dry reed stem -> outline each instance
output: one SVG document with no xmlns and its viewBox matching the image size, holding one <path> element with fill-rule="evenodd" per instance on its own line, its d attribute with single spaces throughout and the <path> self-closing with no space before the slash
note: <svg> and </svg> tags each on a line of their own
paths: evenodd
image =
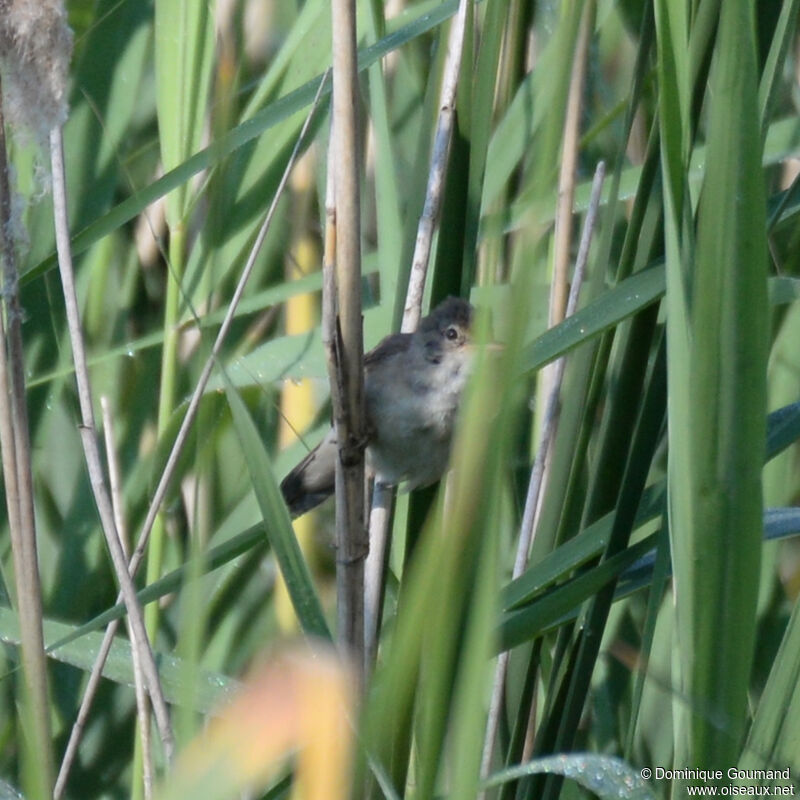
<svg viewBox="0 0 800 800">
<path fill-rule="evenodd" d="M 567 358 L 563 355 L 554 363 L 553 382 L 548 396 L 543 419 L 541 441 L 532 467 L 520 531 L 512 578 L 516 579 L 526 570 L 533 538 L 534 522 L 543 483 L 545 465 L 554 440 L 558 420 L 559 400 Z M 583 280 L 591 242 L 595 228 L 605 174 L 605 164 L 601 161 L 597 165 L 593 181 L 590 202 L 584 224 L 565 316 L 570 316 L 575 312 Z M 496 666 L 481 766 L 481 775 L 485 778 L 488 774 L 498 726 L 508 666 L 509 654 L 506 650 L 500 654 Z"/>
<path fill-rule="evenodd" d="M 112 646 L 114 638 L 120 621 L 115 619 L 107 628 L 87 683 L 78 713 L 72 727 L 59 770 L 54 791 L 54 800 L 58 800 L 62 797 L 77 750 L 91 709 L 91 705 L 102 678 L 102 670 Z"/>
<path fill-rule="evenodd" d="M 594 10 L 593 0 L 584 4 L 578 30 L 569 85 L 560 166 L 557 202 L 554 224 L 554 261 L 548 312 L 548 326 L 552 327 L 565 319 L 567 298 L 568 272 L 573 224 L 573 210 L 580 138 L 580 124 L 589 47 L 593 28 Z M 543 399 L 550 397 L 552 384 L 556 381 L 556 365 L 550 364 L 541 371 L 539 379 L 539 397 Z M 545 488 L 551 470 L 550 449 L 544 451 L 541 484 Z M 544 411 L 540 405 L 538 411 L 544 417 Z M 537 516 L 540 510 L 537 505 L 535 512 Z"/>
<path fill-rule="evenodd" d="M 418 228 L 401 328 L 402 333 L 416 331 L 421 315 L 422 300 L 430 256 L 433 235 L 441 210 L 446 166 L 455 118 L 456 94 L 463 49 L 468 2 L 461 0 L 458 10 L 453 19 L 448 40 L 448 48 L 441 91 L 440 114 L 435 134 L 425 201 Z"/>
<path fill-rule="evenodd" d="M 589 2 L 584 7 L 577 39 L 569 89 L 564 127 L 563 142 L 554 233 L 554 264 L 550 298 L 548 326 L 553 327 L 565 318 L 567 299 L 568 273 L 572 235 L 574 198 L 580 131 L 580 121 L 591 31 L 590 21 L 592 16 Z"/>
<path fill-rule="evenodd" d="M 334 421 L 339 450 L 336 466 L 336 519 L 338 638 L 353 653 L 362 671 L 364 662 L 364 564 L 369 546 L 364 521 L 364 454 L 366 431 L 364 408 L 360 225 L 357 56 L 355 0 L 334 0 L 332 4 L 333 102 L 332 127 L 335 221 L 336 326 L 327 323 L 326 332 L 335 334 L 332 347 L 326 347 Z M 325 310 L 330 314 L 332 304 L 326 303 Z"/>
<path fill-rule="evenodd" d="M 568 271 L 572 238 L 574 200 L 580 133 L 580 122 L 588 53 L 592 29 L 590 21 L 593 17 L 591 2 L 587 2 L 583 8 L 576 41 L 566 107 L 554 226 L 554 259 L 548 311 L 548 327 L 552 327 L 564 320 L 567 300 Z M 551 386 L 555 379 L 555 365 L 548 365 L 541 372 L 539 378 L 539 397 L 546 398 L 550 396 Z M 545 453 L 544 475 L 545 483 L 549 472 L 549 460 Z"/>
<path fill-rule="evenodd" d="M 0 444 L 14 568 L 16 595 L 20 624 L 22 658 L 25 684 L 30 704 L 33 728 L 32 742 L 40 768 L 39 778 L 44 790 L 49 793 L 53 783 L 53 773 L 46 659 L 43 636 L 41 587 L 38 566 L 28 419 L 26 400 L 24 356 L 21 327 L 22 315 L 19 299 L 15 245 L 12 234 L 13 224 L 3 109 L 2 87 L 0 87 L 0 253 L 3 261 L 2 292 L 5 320 L 0 317 Z"/>
<path fill-rule="evenodd" d="M 107 395 L 101 395 L 100 400 L 105 450 L 108 467 L 111 502 L 117 530 L 125 558 L 129 558 L 129 543 L 123 503 L 122 484 L 118 456 L 115 442 L 114 425 Z M 139 645 L 135 640 L 136 635 L 131 625 L 128 626 L 129 637 L 132 643 L 131 649 L 135 695 L 142 753 L 143 781 L 144 797 L 148 800 L 152 797 L 153 783 L 153 769 L 150 734 L 150 709 L 139 654 Z"/>
<path fill-rule="evenodd" d="M 132 645 L 139 650 L 139 658 L 168 762 L 172 761 L 174 742 L 169 715 L 153 653 L 145 630 L 142 612 L 116 526 L 110 497 L 107 489 L 97 440 L 91 388 L 74 279 L 67 214 L 67 206 L 62 133 L 60 128 L 53 128 L 50 138 L 52 170 L 54 216 L 58 260 L 63 290 L 82 420 L 79 430 L 93 494 L 108 548 L 134 635 Z"/>
<path fill-rule="evenodd" d="M 373 488 L 372 500 L 369 515 L 369 529 L 370 547 L 365 566 L 365 653 L 367 674 L 369 674 L 376 661 L 380 633 L 385 584 L 384 578 L 391 546 L 391 524 L 395 493 L 395 488 L 376 481 Z"/>
<path fill-rule="evenodd" d="M 212 348 L 191 398 L 185 415 L 156 488 L 132 556 L 129 563 L 130 574 L 135 575 L 142 562 L 149 535 L 196 416 L 204 392 L 224 341 L 233 321 L 237 307 L 253 269 L 258 254 L 268 231 L 300 149 L 328 78 L 327 72 L 322 78 L 309 114 L 305 121 L 258 235 L 254 243 Z M 62 762 L 56 788 L 62 792 L 77 750 L 88 715 L 101 678 L 103 669 L 119 625 L 119 620 L 113 620 L 106 628 L 99 652 L 92 669 Z"/>
</svg>

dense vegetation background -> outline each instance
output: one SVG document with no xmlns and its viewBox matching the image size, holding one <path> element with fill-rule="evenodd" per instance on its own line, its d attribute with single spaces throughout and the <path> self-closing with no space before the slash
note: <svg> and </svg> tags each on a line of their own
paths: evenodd
<svg viewBox="0 0 800 800">
<path fill-rule="evenodd" d="M 66 6 L 74 37 L 63 142 L 77 294 L 97 420 L 104 396 L 119 475 L 118 523 L 135 542 L 240 276 L 293 148 L 300 152 L 215 365 L 153 529 L 139 587 L 180 755 L 160 797 L 346 795 L 452 797 L 680 797 L 703 780 L 671 775 L 640 785 L 642 768 L 722 770 L 769 770 L 791 770 L 790 782 L 762 776 L 755 784 L 797 786 L 800 769 L 800 552 L 791 537 L 800 532 L 800 346 L 800 203 L 795 180 L 799 130 L 797 0 L 564 0 L 487 0 L 469 4 L 440 228 L 435 237 L 424 306 L 458 293 L 492 313 L 492 336 L 507 343 L 501 357 L 480 363 L 464 409 L 448 501 L 431 493 L 397 496 L 378 664 L 357 705 L 348 670 L 334 658 L 281 645 L 301 629 L 325 637 L 336 616 L 330 507 L 295 523 L 296 541 L 275 485 L 328 427 L 327 380 L 318 324 L 331 88 L 324 83 L 306 135 L 300 135 L 331 57 L 330 4 L 321 0 L 71 0 Z M 123 614 L 84 459 L 73 360 L 55 248 L 48 142 L 6 118 L 16 237 L 44 636 L 48 648 L 46 722 L 38 721 L 29 663 L 21 660 L 17 593 L 33 589 L 16 574 L 8 523 L 0 529 L 0 796 L 49 797 L 108 618 Z M 364 333 L 367 348 L 399 326 L 428 175 L 454 0 L 358 3 L 361 67 Z M 143 796 L 143 751 L 151 747 L 156 783 L 168 773 L 155 722 L 149 746 L 139 736 L 130 646 L 119 632 L 62 793 L 75 798 Z M 531 474 L 553 372 L 540 369 L 566 353 L 559 423 L 549 454 L 529 566 L 511 580 Z M 596 164 L 607 170 L 576 315 L 553 328 L 552 275 L 575 262 Z M 481 767 L 496 660 L 502 650 L 510 653 L 492 756 Z M 205 714 L 228 699 L 252 668 L 260 676 L 224 719 L 205 732 Z M 0 30 L 4 91 L 15 39 Z"/>
</svg>

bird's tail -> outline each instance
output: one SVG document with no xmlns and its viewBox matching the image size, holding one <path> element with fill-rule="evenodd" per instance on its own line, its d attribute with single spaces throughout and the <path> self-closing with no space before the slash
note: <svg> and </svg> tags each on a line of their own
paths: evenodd
<svg viewBox="0 0 800 800">
<path fill-rule="evenodd" d="M 285 501 L 293 518 L 301 515 L 317 506 L 334 492 L 335 484 L 335 460 L 337 456 L 337 441 L 332 428 L 321 443 L 294 467 L 281 483 L 280 487 Z"/>
</svg>

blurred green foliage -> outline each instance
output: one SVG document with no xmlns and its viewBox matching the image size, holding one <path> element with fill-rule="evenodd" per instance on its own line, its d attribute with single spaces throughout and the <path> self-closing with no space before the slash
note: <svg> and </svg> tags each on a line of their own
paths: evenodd
<svg viewBox="0 0 800 800">
<path fill-rule="evenodd" d="M 470 5 L 469 44 L 460 74 L 457 132 L 448 165 L 444 211 L 425 302 L 459 291 L 492 312 L 494 335 L 508 344 L 500 361 L 479 366 L 462 418 L 452 495 L 435 499 L 425 524 L 413 526 L 415 498 L 399 496 L 379 663 L 364 702 L 359 759 L 375 796 L 476 796 L 493 662 L 502 642 L 513 646 L 491 772 L 560 752 L 620 756 L 634 768 L 791 768 L 797 781 L 800 560 L 800 513 L 787 511 L 777 540 L 763 541 L 765 508 L 797 506 L 800 499 L 798 302 L 800 209 L 793 184 L 800 131 L 797 84 L 797 2 L 657 2 L 488 0 Z M 70 116 L 63 133 L 78 285 L 95 399 L 109 397 L 128 532 L 137 536 L 155 485 L 243 265 L 330 57 L 330 5 L 321 0 L 208 2 L 216 26 L 211 71 L 201 129 L 170 145 L 179 156 L 162 178 L 164 121 L 171 107 L 154 50 L 156 0 L 75 0 L 67 3 L 76 36 Z M 170 689 L 169 699 L 203 712 L 281 637 L 272 592 L 279 562 L 293 581 L 307 628 L 320 632 L 335 619 L 330 516 L 322 515 L 314 574 L 298 565 L 274 485 L 328 424 L 320 331 L 286 337 L 281 302 L 295 293 L 320 290 L 319 275 L 297 275 L 293 211 L 304 208 L 305 236 L 321 243 L 329 118 L 325 93 L 304 150 L 313 180 L 282 198 L 164 505 L 163 582 L 150 590 L 162 607 L 155 644 L 172 687 L 184 668 L 195 693 Z M 116 590 L 84 466 L 64 310 L 53 259 L 52 209 L 39 173 L 46 155 L 15 139 L 10 153 L 28 232 L 22 293 L 40 558 L 49 646 L 115 605 Z M 389 3 L 359 2 L 364 158 L 362 169 L 365 341 L 370 348 L 392 329 L 402 304 L 426 180 L 453 0 Z M 545 334 L 566 100 L 582 14 L 592 19 L 577 159 L 574 256 L 595 164 L 603 159 L 609 171 L 578 316 Z M 127 797 L 132 786 L 135 703 L 123 642 L 89 719 L 66 795 L 77 798 Z M 540 367 L 567 353 L 559 426 L 528 572 L 509 582 L 540 421 L 534 400 Z M 21 689 L 9 538 L 3 519 L 0 536 L 0 777 L 19 786 L 24 733 L 15 711 Z M 51 684 L 56 758 L 61 758 L 98 637 L 84 630 L 52 653 Z M 499 774 L 490 797 L 571 798 L 623 791 L 626 773 L 609 762 L 599 783 L 565 781 L 579 766 Z M 320 402 L 319 426 L 284 452 L 277 452 L 280 381 L 314 377 Z M 167 419 L 157 426 L 164 342 L 176 330 L 175 391 Z M 182 194 L 180 270 L 160 199 L 178 186 Z M 163 323 L 169 272 L 177 284 L 176 329 Z M 191 651 L 179 647 L 189 616 L 202 621 Z M 764 468 L 764 434 L 789 431 Z M 649 785 L 656 797 L 680 790 L 665 779 Z M 200 714 L 188 717 L 186 737 L 202 726 Z M 268 797 L 289 792 L 286 779 Z M 524 747 L 529 719 L 536 737 Z"/>
</svg>

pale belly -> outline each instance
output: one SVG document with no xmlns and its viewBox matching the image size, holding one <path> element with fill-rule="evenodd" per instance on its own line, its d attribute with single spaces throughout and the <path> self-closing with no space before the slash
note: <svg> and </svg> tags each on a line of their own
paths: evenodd
<svg viewBox="0 0 800 800">
<path fill-rule="evenodd" d="M 368 419 L 372 433 L 367 455 L 370 466 L 382 482 L 395 484 L 408 479 L 410 488 L 429 485 L 441 477 L 447 466 L 453 429 L 460 392 L 460 385 L 453 386 L 453 391 L 431 391 L 426 387 L 404 381 L 393 381 L 391 394 L 376 387 L 367 380 L 366 393 Z"/>
</svg>

